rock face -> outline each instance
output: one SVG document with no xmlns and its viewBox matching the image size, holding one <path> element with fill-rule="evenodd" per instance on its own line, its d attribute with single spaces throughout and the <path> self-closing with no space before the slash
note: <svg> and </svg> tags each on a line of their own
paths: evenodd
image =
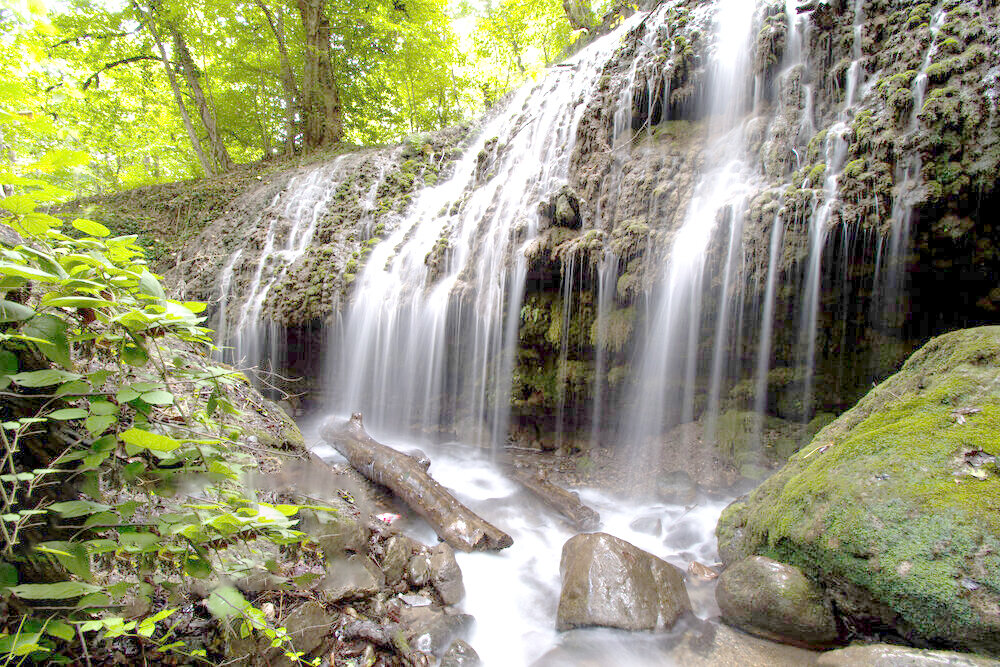
<svg viewBox="0 0 1000 667">
<path fill-rule="evenodd" d="M 677 568 L 621 539 L 604 533 L 576 535 L 564 544 L 561 561 L 562 589 L 557 612 L 557 629 L 563 631 L 577 627 L 600 626 L 633 630 L 653 630 L 659 627 L 671 627 L 683 613 L 692 609 L 681 574 Z"/>
<path fill-rule="evenodd" d="M 826 647 L 838 638 L 838 630 L 830 606 L 814 583 L 808 580 L 798 568 L 782 564 L 768 558 L 758 556 L 746 559 L 729 567 L 719 578 L 716 595 L 722 616 L 725 621 L 747 632 L 780 642 L 806 646 Z"/>
<path fill-rule="evenodd" d="M 888 628 L 911 640 L 1000 655 L 1000 475 L 996 464 L 997 436 L 1000 427 L 1000 326 L 953 332 L 932 340 L 908 360 L 901 371 L 872 390 L 859 404 L 824 429 L 780 471 L 747 498 L 728 507 L 717 528 L 721 555 L 728 562 L 754 554 L 766 555 L 798 567 L 824 587 L 848 626 L 866 633 Z"/>
</svg>

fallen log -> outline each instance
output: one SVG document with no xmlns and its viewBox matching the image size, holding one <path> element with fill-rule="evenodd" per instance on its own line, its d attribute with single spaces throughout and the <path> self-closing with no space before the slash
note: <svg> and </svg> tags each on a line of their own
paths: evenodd
<svg viewBox="0 0 1000 667">
<path fill-rule="evenodd" d="M 511 537 L 484 520 L 462 504 L 445 489 L 428 475 L 422 461 L 377 442 L 364 430 L 361 413 L 354 413 L 349 421 L 338 424 L 327 423 L 321 429 L 321 437 L 343 455 L 355 469 L 371 481 L 386 487 L 431 525 L 439 537 L 455 549 L 466 552 L 503 549 L 514 543 Z"/>
<path fill-rule="evenodd" d="M 539 498 L 550 507 L 558 512 L 579 530 L 584 531 L 596 530 L 600 525 L 601 521 L 598 512 L 583 504 L 577 494 L 557 486 L 549 481 L 542 472 L 531 472 L 524 470 L 513 469 L 510 476 L 527 490 Z"/>
</svg>

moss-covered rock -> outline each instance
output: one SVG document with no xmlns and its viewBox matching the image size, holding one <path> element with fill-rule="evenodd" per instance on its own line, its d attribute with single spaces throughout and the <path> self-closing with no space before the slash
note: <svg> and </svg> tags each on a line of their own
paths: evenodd
<svg viewBox="0 0 1000 667">
<path fill-rule="evenodd" d="M 816 438 L 746 500 L 734 504 L 722 515 L 717 532 L 721 554 L 728 560 L 752 554 L 765 555 L 799 567 L 824 585 L 849 626 L 869 632 L 888 627 L 911 640 L 1000 654 L 1000 480 L 995 457 L 1000 426 L 1000 327 L 986 327 L 950 333 L 932 340 L 909 359 L 901 371 L 874 389 L 853 408 L 821 431 Z"/>
</svg>

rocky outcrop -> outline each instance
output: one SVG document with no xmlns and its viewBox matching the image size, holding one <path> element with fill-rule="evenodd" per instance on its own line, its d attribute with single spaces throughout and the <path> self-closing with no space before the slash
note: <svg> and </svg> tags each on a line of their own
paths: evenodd
<svg viewBox="0 0 1000 667">
<path fill-rule="evenodd" d="M 716 595 L 722 617 L 726 622 L 747 632 L 780 642 L 809 647 L 827 647 L 838 638 L 838 629 L 828 601 L 823 598 L 822 591 L 797 568 L 782 564 L 765 557 L 756 556 L 745 559 L 727 568 L 719 578 Z"/>
<path fill-rule="evenodd" d="M 653 630 L 659 627 L 670 628 L 691 606 L 680 569 L 616 537 L 603 533 L 594 533 L 574 536 L 563 547 L 560 569 L 562 578 L 562 587 L 557 614 L 557 629 L 562 631 L 578 627 L 600 626 L 634 630 Z"/>
<path fill-rule="evenodd" d="M 721 517 L 717 532 L 721 556 L 728 562 L 756 553 L 799 567 L 823 587 L 846 626 L 861 634 L 877 634 L 887 628 L 908 640 L 1000 655 L 1000 525 L 997 521 L 1000 493 L 995 433 L 1000 429 L 1000 326 L 957 331 L 932 340 L 909 359 L 901 371 L 873 389 L 859 404 L 824 429 L 780 471 L 745 499 L 730 506 Z"/>
</svg>

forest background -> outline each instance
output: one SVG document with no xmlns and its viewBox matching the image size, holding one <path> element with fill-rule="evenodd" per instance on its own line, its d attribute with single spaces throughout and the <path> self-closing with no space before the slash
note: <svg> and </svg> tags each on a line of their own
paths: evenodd
<svg viewBox="0 0 1000 667">
<path fill-rule="evenodd" d="M 44 6 L 40 0 L 0 0 L 0 168 L 9 175 L 42 172 L 69 194 L 81 196 L 228 172 L 239 164 L 275 159 L 330 146 L 367 146 L 394 142 L 409 134 L 437 129 L 482 115 L 506 93 L 563 56 L 582 37 L 593 31 L 604 7 L 591 7 L 586 0 L 486 0 L 485 4 L 461 0 L 210 0 L 196 3 L 173 0 L 71 0 Z M 6 182 L 4 194 L 13 194 L 12 184 Z"/>
</svg>

